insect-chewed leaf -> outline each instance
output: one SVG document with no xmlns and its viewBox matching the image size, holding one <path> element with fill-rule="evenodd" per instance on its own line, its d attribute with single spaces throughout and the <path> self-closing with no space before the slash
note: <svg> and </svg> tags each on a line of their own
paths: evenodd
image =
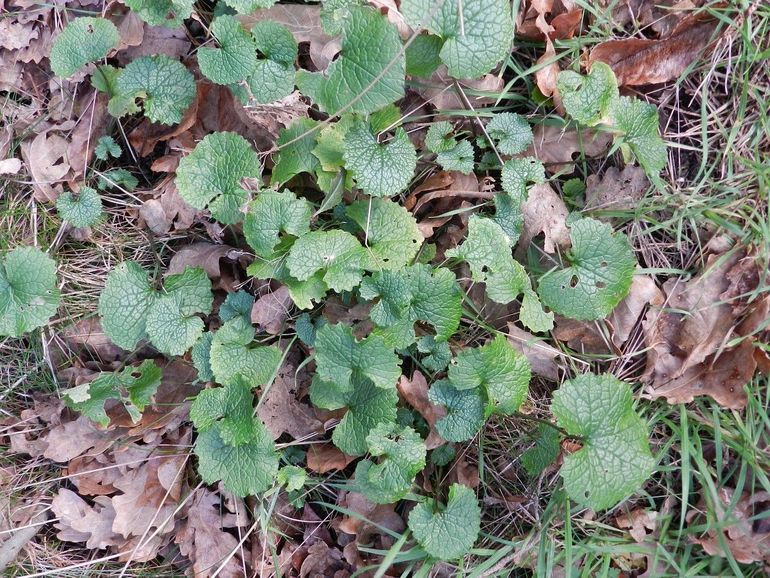
<svg viewBox="0 0 770 578">
<path fill-rule="evenodd" d="M 596 510 L 610 508 L 638 489 L 652 472 L 655 462 L 649 447 L 649 435 L 644 423 L 634 410 L 632 392 L 627 384 L 608 374 L 602 375 L 584 374 L 564 383 L 554 394 L 551 409 L 559 425 L 570 434 L 581 438 L 582 449 L 565 456 L 561 472 L 567 492 L 574 501 Z"/>
<path fill-rule="evenodd" d="M 490 71 L 509 54 L 513 35 L 513 25 L 509 3 L 503 0 L 475 0 L 471 2 L 458 2 L 454 0 L 438 0 L 442 4 L 437 8 L 435 0 L 402 0 L 401 11 L 412 28 L 417 29 L 427 28 L 431 32 L 441 37 L 444 41 L 440 54 L 441 59 L 447 67 L 450 75 L 456 78 L 476 78 Z"/>
<path fill-rule="evenodd" d="M 377 464 L 370 460 L 364 460 L 358 463 L 355 472 L 355 481 L 361 491 L 370 501 L 380 504 L 394 503 L 403 498 L 410 489 L 415 476 L 425 467 L 427 450 L 423 440 L 416 431 L 409 427 L 403 427 L 391 422 L 378 424 L 367 436 L 366 441 L 370 455 L 381 458 Z"/>
<path fill-rule="evenodd" d="M 42 326 L 56 313 L 60 299 L 60 293 L 56 285 L 56 264 L 52 258 L 35 247 L 17 247 L 0 259 L 0 336 L 19 337 L 25 333 Z"/>
<path fill-rule="evenodd" d="M 105 403 L 112 399 L 119 400 L 136 424 L 141 418 L 141 413 L 150 402 L 152 397 L 156 392 L 161 382 L 162 370 L 151 360 L 145 360 L 138 367 L 130 366 L 125 368 L 118 372 L 110 373 L 102 373 L 91 382 L 68 389 L 63 392 L 64 402 L 70 407 L 103 426 L 109 425 L 110 419 L 105 410 Z"/>
<path fill-rule="evenodd" d="M 415 170 L 417 157 L 415 149 L 403 128 L 398 128 L 390 141 L 384 144 L 379 143 L 366 122 L 359 121 L 348 129 L 344 142 L 344 158 L 347 168 L 351 170 L 358 186 L 367 194 L 376 197 L 389 197 L 404 191 L 411 180 Z"/>
<path fill-rule="evenodd" d="M 59 215 L 73 226 L 79 228 L 91 227 L 99 222 L 103 216 L 103 207 L 100 195 L 97 191 L 89 187 L 82 186 L 76 195 L 71 192 L 66 192 L 62 194 L 57 198 L 56 205 Z"/>
<path fill-rule="evenodd" d="M 530 183 L 541 183 L 545 181 L 545 169 L 543 164 L 537 159 L 533 157 L 524 157 L 522 158 L 515 158 L 505 161 L 501 173 L 501 183 L 504 191 L 512 197 L 514 201 L 520 203 L 527 199 L 527 188 Z"/>
<path fill-rule="evenodd" d="M 404 96 L 405 64 L 401 41 L 395 27 L 389 23 L 386 17 L 370 6 L 350 6 L 349 15 L 343 22 L 341 53 L 338 58 L 331 63 L 324 74 L 300 71 L 297 76 L 297 85 L 302 93 L 308 96 L 329 114 L 335 114 L 344 109 L 348 112 L 369 113 L 374 112 Z"/>
<path fill-rule="evenodd" d="M 500 153 L 508 155 L 518 154 L 524 151 L 532 143 L 533 137 L 533 132 L 525 118 L 518 114 L 505 112 L 496 114 L 488 124 L 486 128 L 489 136 L 497 142 L 497 149 Z"/>
<path fill-rule="evenodd" d="M 190 154 L 181 159 L 176 177 L 176 183 L 180 196 L 192 206 L 201 210 L 208 207 L 216 219 L 226 224 L 238 223 L 243 218 L 242 205 L 247 201 L 249 194 L 241 185 L 240 180 L 247 177 L 258 178 L 262 173 L 256 153 L 248 142 L 238 134 L 229 132 L 220 132 L 207 135 Z"/>
<path fill-rule="evenodd" d="M 181 62 L 164 55 L 138 57 L 132 61 L 121 71 L 116 80 L 116 93 L 112 98 L 121 101 L 134 101 L 138 98 L 143 101 L 144 114 L 150 121 L 168 125 L 179 123 L 195 98 L 196 91 L 194 76 Z M 119 109 L 121 106 L 115 105 L 110 110 Z"/>
<path fill-rule="evenodd" d="M 417 225 L 416 219 L 402 206 L 388 199 L 372 199 L 354 202 L 346 208 L 347 215 L 365 235 L 367 246 L 375 262 L 376 269 L 399 269 L 405 266 L 415 257 L 421 246 L 424 239 Z"/>
<path fill-rule="evenodd" d="M 452 442 L 463 442 L 471 439 L 479 432 L 485 421 L 483 396 L 478 388 L 468 389 L 457 389 L 447 380 L 439 380 L 432 385 L 428 393 L 429 401 L 434 404 L 445 406 L 447 411 L 447 415 L 438 420 L 435 425 L 436 429 L 443 439 Z"/>
<path fill-rule="evenodd" d="M 152 26 L 163 26 L 171 28 L 176 28 L 183 25 L 183 21 L 192 15 L 195 0 L 125 0 L 125 4 L 143 20 Z"/>
<path fill-rule="evenodd" d="M 303 199 L 298 199 L 289 189 L 281 192 L 261 191 L 249 205 L 244 222 L 243 229 L 246 240 L 258 256 L 268 258 L 272 255 L 281 238 L 282 233 L 290 236 L 299 237 L 309 232 L 312 213 L 312 206 Z"/>
<path fill-rule="evenodd" d="M 198 49 L 198 61 L 201 73 L 215 83 L 223 85 L 234 84 L 248 78 L 255 72 L 258 60 L 254 39 L 250 33 L 242 27 L 240 23 L 233 15 L 222 15 L 215 18 L 211 26 L 211 33 L 219 44 L 219 48 L 203 47 Z"/>
<path fill-rule="evenodd" d="M 117 27 L 110 21 L 104 18 L 80 17 L 71 21 L 57 37 L 54 41 L 51 49 L 50 58 L 51 68 L 56 75 L 64 77 L 69 77 L 87 64 L 104 58 L 120 41 L 120 37 Z"/>
<path fill-rule="evenodd" d="M 614 74 L 609 66 L 602 62 L 595 62 L 592 66 L 590 72 L 585 76 L 572 71 L 563 71 L 559 73 L 557 83 L 558 90 L 567 113 L 580 123 L 590 126 L 597 124 L 607 116 L 612 106 L 619 96 L 618 85 Z"/>
<path fill-rule="evenodd" d="M 572 247 L 567 257 L 568 267 L 547 272 L 539 279 L 538 292 L 542 301 L 554 311 L 569 318 L 581 320 L 591 320 L 605 318 L 629 292 L 636 264 L 633 252 L 626 237 L 621 233 L 613 233 L 611 226 L 590 218 L 583 218 L 572 224 L 570 234 Z"/>
<path fill-rule="evenodd" d="M 481 347 L 466 349 L 460 352 L 450 365 L 448 377 L 452 385 L 459 390 L 464 390 L 481 387 L 486 394 L 487 400 L 487 414 L 512 414 L 518 410 L 526 398 L 532 370 L 526 357 L 514 348 L 504 336 L 498 334 L 493 341 Z"/>
<path fill-rule="evenodd" d="M 471 549 L 477 538 L 480 530 L 481 510 L 473 490 L 465 486 L 455 483 L 450 487 L 447 504 L 444 506 L 432 499 L 416 505 L 409 514 L 408 523 L 409 528 L 422 548 L 432 557 L 443 560 L 452 560 L 462 557 Z"/>
</svg>

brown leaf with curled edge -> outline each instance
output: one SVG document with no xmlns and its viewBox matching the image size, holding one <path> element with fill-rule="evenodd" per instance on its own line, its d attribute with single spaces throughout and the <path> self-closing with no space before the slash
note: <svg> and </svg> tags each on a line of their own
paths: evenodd
<svg viewBox="0 0 770 578">
<path fill-rule="evenodd" d="M 202 267 L 210 278 L 217 279 L 221 276 L 220 260 L 226 258 L 231 251 L 235 251 L 235 248 L 228 245 L 222 245 L 204 242 L 199 242 L 184 247 L 178 251 L 170 261 L 166 275 L 182 273 L 186 267 Z"/>
<path fill-rule="evenodd" d="M 355 458 L 347 455 L 330 443 L 325 443 L 321 444 L 312 444 L 308 447 L 306 460 L 308 469 L 321 474 L 336 470 L 341 470 L 348 466 Z"/>
<path fill-rule="evenodd" d="M 719 30 L 720 20 L 705 11 L 689 15 L 681 20 L 668 37 L 657 40 L 633 38 L 603 42 L 592 49 L 588 61 L 588 68 L 596 61 L 606 62 L 612 68 L 620 86 L 636 86 L 663 83 L 677 78 L 693 63 L 713 48 L 718 32 L 722 33 L 725 29 Z"/>
<path fill-rule="evenodd" d="M 61 488 L 51 502 L 51 508 L 57 519 L 54 525 L 58 530 L 57 537 L 61 540 L 71 542 L 84 542 L 89 549 L 104 549 L 112 546 L 124 544 L 125 540 L 111 529 L 115 515 L 111 499 L 105 496 L 100 496 L 94 499 L 94 506 L 91 506 L 77 494 L 65 488 Z"/>
<path fill-rule="evenodd" d="M 33 139 L 22 142 L 21 151 L 24 162 L 30 174 L 36 200 L 44 202 L 55 201 L 63 191 L 62 184 L 70 170 L 70 165 L 67 161 L 68 140 L 53 130 L 39 132 Z"/>
<path fill-rule="evenodd" d="M 575 34 L 582 18 L 583 12 L 582 8 L 576 6 L 572 0 L 532 0 L 528 3 L 523 2 L 516 20 L 516 37 L 531 40 L 542 40 L 547 33 L 552 39 L 564 40 L 572 38 Z M 547 18 L 547 24 L 550 30 L 545 32 L 542 25 L 536 21 L 541 17 Z"/>
<path fill-rule="evenodd" d="M 709 395 L 725 408 L 740 409 L 746 406 L 747 397 L 743 387 L 752 377 L 757 365 L 753 334 L 760 328 L 758 316 L 749 315 L 744 322 L 740 322 L 742 315 L 767 305 L 764 300 L 749 304 L 738 300 L 724 301 L 735 284 L 740 282 L 732 272 L 739 270 L 745 275 L 752 275 L 742 264 L 743 252 L 734 251 L 724 255 L 709 254 L 704 271 L 688 282 L 672 278 L 662 287 L 666 298 L 661 308 L 653 308 L 648 312 L 644 324 L 647 347 L 647 368 L 641 380 L 648 384 L 648 392 L 655 398 L 664 396 L 669 403 L 686 403 L 701 395 Z M 744 339 L 736 346 L 728 347 L 728 342 L 742 335 Z"/>
<path fill-rule="evenodd" d="M 430 402 L 428 398 L 428 384 L 423 374 L 419 371 L 415 371 L 411 379 L 408 379 L 405 375 L 401 377 L 397 385 L 398 392 L 410 406 L 417 410 L 426 421 L 430 427 L 430 432 L 426 442 L 426 447 L 430 450 L 440 446 L 447 442 L 441 437 L 435 429 L 435 423 L 447 414 L 444 407 L 435 405 Z"/>
<path fill-rule="evenodd" d="M 561 355 L 560 351 L 544 342 L 543 338 L 539 338 L 526 331 L 519 328 L 513 323 L 509 321 L 508 326 L 508 339 L 512 346 L 524 355 L 530 363 L 531 368 L 534 373 L 553 381 L 558 381 L 558 365 L 555 360 Z"/>
<path fill-rule="evenodd" d="M 587 129 L 567 130 L 562 126 L 540 124 L 533 129 L 534 137 L 532 145 L 521 156 L 533 156 L 539 159 L 544 165 L 547 171 L 552 174 L 559 172 L 570 173 L 575 170 L 574 155 L 579 154 L 588 158 L 596 157 L 604 154 L 612 140 L 612 136 L 607 132 L 592 131 Z"/>
<path fill-rule="evenodd" d="M 641 275 L 635 275 L 628 295 L 619 303 L 608 318 L 609 323 L 611 327 L 612 341 L 616 347 L 620 348 L 628 339 L 640 316 L 648 304 L 659 306 L 664 302 L 664 295 L 656 285 L 653 277 Z"/>
<path fill-rule="evenodd" d="M 727 557 L 724 546 L 729 549 L 731 555 L 738 563 L 747 564 L 758 562 L 770 563 L 770 526 L 767 522 L 766 514 L 770 508 L 770 493 L 762 491 L 749 493 L 745 492 L 735 501 L 735 489 L 728 487 L 722 487 L 717 490 L 719 503 L 714 506 L 708 505 L 702 500 L 698 508 L 692 509 L 687 517 L 688 523 L 695 525 L 706 522 L 698 512 L 715 511 L 717 521 L 707 525 L 708 529 L 702 536 L 692 536 L 690 540 L 701 545 L 709 555 Z"/>
</svg>

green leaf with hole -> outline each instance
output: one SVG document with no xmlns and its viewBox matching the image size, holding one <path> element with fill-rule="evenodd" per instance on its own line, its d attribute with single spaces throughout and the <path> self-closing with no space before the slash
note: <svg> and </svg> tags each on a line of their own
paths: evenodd
<svg viewBox="0 0 770 578">
<path fill-rule="evenodd" d="M 410 427 L 403 427 L 391 422 L 385 422 L 377 425 L 366 437 L 366 442 L 370 455 L 379 459 L 378 464 L 371 460 L 363 460 L 357 464 L 355 472 L 355 483 L 369 501 L 379 504 L 396 503 L 408 493 L 417 474 L 425 468 L 427 451 L 424 442 L 418 433 Z"/>
<path fill-rule="evenodd" d="M 282 358 L 281 350 L 274 346 L 252 346 L 256 332 L 249 320 L 239 316 L 225 322 L 213 337 L 210 350 L 210 365 L 215 381 L 224 385 L 229 385 L 241 377 L 253 386 L 267 384 L 274 374 Z"/>
<path fill-rule="evenodd" d="M 298 52 L 298 46 L 291 32 L 284 26 L 268 20 L 256 22 L 251 31 L 258 54 L 264 58 L 258 58 L 253 72 L 246 80 L 249 89 L 256 102 L 262 104 L 274 102 L 291 94 L 294 88 L 295 71 L 294 65 Z"/>
<path fill-rule="evenodd" d="M 353 387 L 353 383 L 364 378 L 370 381 L 377 387 L 390 389 L 394 388 L 401 374 L 399 359 L 392 349 L 386 345 L 382 338 L 373 334 L 360 341 L 356 340 L 350 327 L 340 324 L 333 325 L 327 324 L 318 330 L 315 339 L 317 373 L 321 379 L 333 383 L 342 391 L 348 391 Z"/>
<path fill-rule="evenodd" d="M 574 453 L 565 455 L 561 473 L 567 491 L 571 498 L 578 503 L 596 510 L 611 508 L 637 490 L 652 473 L 656 461 L 650 452 L 648 431 L 644 422 L 634 410 L 632 393 L 629 385 L 609 374 L 597 375 L 588 373 L 581 375 L 564 383 L 554 394 L 551 410 L 559 425 L 571 435 L 579 437 L 582 448 Z"/>
<path fill-rule="evenodd" d="M 399 348 L 406 348 L 416 340 L 413 325 L 420 321 L 431 324 L 436 331 L 435 340 L 445 341 L 457 331 L 462 313 L 462 292 L 453 273 L 449 269 L 441 268 L 435 269 L 428 265 L 418 264 L 395 271 L 388 270 L 377 272 L 363 280 L 360 290 L 361 297 L 368 300 L 379 299 L 370 312 L 371 320 L 380 327 L 405 326 L 407 341 L 395 344 Z"/>
<path fill-rule="evenodd" d="M 102 202 L 99 193 L 95 190 L 89 187 L 84 186 L 76 193 L 66 191 L 57 198 L 56 205 L 60 217 L 70 223 L 73 227 L 80 228 L 90 227 L 99 223 L 102 219 L 104 215 Z"/>
<path fill-rule="evenodd" d="M 233 15 L 222 15 L 215 18 L 211 26 L 211 33 L 220 47 L 214 48 L 205 46 L 198 49 L 198 61 L 201 73 L 215 83 L 222 85 L 235 84 L 250 77 L 255 72 L 258 61 L 254 39 L 250 33 L 242 27 L 240 23 Z"/>
<path fill-rule="evenodd" d="M 425 29 L 441 37 L 444 41 L 440 51 L 441 60 L 446 64 L 450 75 L 456 78 L 477 78 L 490 71 L 509 54 L 513 36 L 513 24 L 510 4 L 504 0 L 479 0 L 459 2 L 454 0 L 416 0 L 402 0 L 401 11 L 410 26 L 416 30 Z"/>
<path fill-rule="evenodd" d="M 380 143 L 365 121 L 359 121 L 349 128 L 345 136 L 344 145 L 344 158 L 347 168 L 352 172 L 357 184 L 366 194 L 376 197 L 388 197 L 396 195 L 406 189 L 413 176 L 417 159 L 416 151 L 403 128 L 397 128 L 392 138 L 386 142 Z"/>
<path fill-rule="evenodd" d="M 323 31 L 330 36 L 334 36 L 340 34 L 343 30 L 344 24 L 350 15 L 350 8 L 354 6 L 365 6 L 364 0 L 323 0 L 321 5 L 320 16 L 320 20 Z"/>
<path fill-rule="evenodd" d="M 454 387 L 460 390 L 466 390 L 480 387 L 486 394 L 487 400 L 486 415 L 499 414 L 509 415 L 518 411 L 527 396 L 531 373 L 530 365 L 526 357 L 514 348 L 504 336 L 498 334 L 492 342 L 480 347 L 466 349 L 460 352 L 450 365 L 448 375 L 449 380 Z"/>
<path fill-rule="evenodd" d="M 206 135 L 190 154 L 181 159 L 176 175 L 176 183 L 180 196 L 193 207 L 202 210 L 208 207 L 215 219 L 225 224 L 237 223 L 243 219 L 242 207 L 248 199 L 250 193 L 241 186 L 241 180 L 245 178 L 259 178 L 262 173 L 257 155 L 249 143 L 240 135 L 230 132 L 219 132 Z"/>
<path fill-rule="evenodd" d="M 533 141 L 533 132 L 525 118 L 515 113 L 504 112 L 495 114 L 486 127 L 488 134 L 496 143 L 497 149 L 501 154 L 510 155 L 518 154 L 526 150 Z"/>
<path fill-rule="evenodd" d="M 613 233 L 611 225 L 589 218 L 584 218 L 572 223 L 570 234 L 572 246 L 566 257 L 566 268 L 550 270 L 539 279 L 538 293 L 543 303 L 559 314 L 578 320 L 592 320 L 605 318 L 629 292 L 636 266 L 636 261 L 626 236 L 621 233 Z"/>
<path fill-rule="evenodd" d="M 56 38 L 53 43 L 49 57 L 52 71 L 57 75 L 63 77 L 70 77 L 87 64 L 103 59 L 110 51 L 118 45 L 120 37 L 117 27 L 110 21 L 104 18 L 80 17 L 72 20 Z"/>
<path fill-rule="evenodd" d="M 437 431 L 442 438 L 451 442 L 462 442 L 472 439 L 481 429 L 485 422 L 484 402 L 481 391 L 477 388 L 469 389 L 456 389 L 449 380 L 439 380 L 432 385 L 428 393 L 428 398 L 431 403 L 446 407 L 446 415 L 438 420 L 435 425 Z"/>
<path fill-rule="evenodd" d="M 526 200 L 528 185 L 531 183 L 543 183 L 545 180 L 545 170 L 543 164 L 537 159 L 533 157 L 524 157 L 507 160 L 503 165 L 501 173 L 501 183 L 504 191 L 510 195 L 514 201 L 521 203 Z"/>
<path fill-rule="evenodd" d="M 560 72 L 557 79 L 557 88 L 567 113 L 578 122 L 587 126 L 593 126 L 606 119 L 613 105 L 619 96 L 618 85 L 614 74 L 610 66 L 602 62 L 593 62 L 589 74 L 583 75 L 569 70 Z"/>
<path fill-rule="evenodd" d="M 366 251 L 352 234 L 339 230 L 315 231 L 306 234 L 296 240 L 291 249 L 286 263 L 291 275 L 299 281 L 305 281 L 319 274 L 326 285 L 338 292 L 351 290 L 360 283 L 365 269 L 370 266 L 370 259 Z"/>
<path fill-rule="evenodd" d="M 196 92 L 194 75 L 180 62 L 165 55 L 137 57 L 123 69 L 116 79 L 116 95 L 112 98 L 122 102 L 133 102 L 137 99 L 142 101 L 144 114 L 150 121 L 168 125 L 179 123 L 195 98 Z M 120 107 L 113 104 L 113 110 Z"/>
<path fill-rule="evenodd" d="M 455 483 L 449 487 L 448 502 L 444 505 L 430 498 L 416 505 L 409 514 L 408 526 L 418 543 L 431 557 L 442 560 L 455 560 L 468 553 L 477 539 L 480 531 L 481 510 L 473 490 L 465 486 Z"/>
<path fill-rule="evenodd" d="M 162 26 L 170 28 L 177 28 L 183 25 L 184 20 L 191 17 L 193 10 L 195 0 L 126 0 L 123 2 L 143 20 L 152 26 Z"/>
<path fill-rule="evenodd" d="M 18 247 L 5 254 L 4 258 L 0 259 L 0 336 L 20 337 L 25 333 L 47 324 L 50 318 L 56 313 L 60 300 L 60 295 L 56 280 L 56 264 L 50 256 L 35 247 Z"/>
<path fill-rule="evenodd" d="M 372 113 L 404 97 L 404 85 L 405 67 L 401 41 L 397 30 L 380 12 L 369 6 L 350 6 L 349 13 L 342 25 L 342 38 L 340 56 L 332 62 L 323 74 L 300 71 L 297 76 L 297 85 L 301 92 L 309 97 L 329 114 L 336 114 L 343 110 L 347 112 Z"/>
<path fill-rule="evenodd" d="M 289 189 L 279 192 L 264 190 L 249 204 L 243 226 L 244 235 L 247 242 L 258 255 L 265 257 L 271 256 L 282 237 L 299 237 L 309 232 L 312 213 L 312 206 L 303 199 L 298 199 Z"/>
<path fill-rule="evenodd" d="M 63 391 L 62 394 L 66 405 L 104 427 L 109 425 L 110 419 L 105 410 L 105 403 L 109 400 L 118 400 L 128 413 L 134 423 L 139 422 L 145 407 L 151 403 L 152 396 L 156 393 L 161 382 L 162 370 L 151 360 L 145 360 L 138 366 L 129 366 L 117 372 L 102 373 L 92 381 Z"/>
<path fill-rule="evenodd" d="M 373 268 L 398 270 L 413 260 L 420 248 L 424 239 L 418 228 L 416 220 L 405 208 L 389 199 L 374 198 L 355 202 L 347 207 L 346 214 L 357 226 L 362 233 L 374 262 Z"/>
</svg>

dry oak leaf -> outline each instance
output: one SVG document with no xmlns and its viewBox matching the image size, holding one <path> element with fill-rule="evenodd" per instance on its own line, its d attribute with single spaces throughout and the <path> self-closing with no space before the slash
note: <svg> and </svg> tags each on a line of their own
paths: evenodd
<svg viewBox="0 0 770 578">
<path fill-rule="evenodd" d="M 706 12 L 692 13 L 680 21 L 668 37 L 656 40 L 633 38 L 603 42 L 591 50 L 588 62 L 588 68 L 596 61 L 606 62 L 612 68 L 620 86 L 636 86 L 663 83 L 681 76 L 688 67 L 713 47 L 718 36 L 720 20 Z"/>
<path fill-rule="evenodd" d="M 62 183 L 66 178 L 71 168 L 66 159 L 69 144 L 68 140 L 53 130 L 39 132 L 33 139 L 22 142 L 21 149 L 22 156 L 29 172 L 34 190 L 35 199 L 42 202 L 54 202 L 63 191 Z"/>
<path fill-rule="evenodd" d="M 71 542 L 84 542 L 89 549 L 103 549 L 123 543 L 125 540 L 112 531 L 112 525 L 115 514 L 111 499 L 105 496 L 95 498 L 93 507 L 75 493 L 65 488 L 61 488 L 51 501 L 51 508 L 57 519 L 54 527 L 58 530 L 57 537 L 61 540 Z"/>
<path fill-rule="evenodd" d="M 770 493 L 764 492 L 744 493 L 736 502 L 734 498 L 735 490 L 728 487 L 722 487 L 717 490 L 720 503 L 716 505 L 717 529 L 711 529 L 702 536 L 691 538 L 694 542 L 700 544 L 709 555 L 727 557 L 722 545 L 725 544 L 736 561 L 742 564 L 761 562 L 770 563 L 770 529 L 765 515 L 770 506 Z M 699 523 L 697 511 L 705 511 L 706 505 L 702 503 L 700 508 L 691 510 L 687 517 L 688 523 Z M 721 527 L 722 537 L 718 536 Z M 756 519 L 761 515 L 763 519 Z"/>
<path fill-rule="evenodd" d="M 535 236 L 544 233 L 544 250 L 548 253 L 554 253 L 557 245 L 561 247 L 566 247 L 570 245 L 569 231 L 566 224 L 566 220 L 569 211 L 561 198 L 548 183 L 534 185 L 529 189 L 527 198 L 522 206 L 522 210 L 524 222 L 523 229 L 519 242 L 519 247 L 527 247 Z"/>
<path fill-rule="evenodd" d="M 174 539 L 183 555 L 190 559 L 193 564 L 193 575 L 197 578 L 208 578 L 214 575 L 222 564 L 227 561 L 217 575 L 223 578 L 240 578 L 244 576 L 240 550 L 237 548 L 238 540 L 224 529 L 235 527 L 237 523 L 236 516 L 220 505 L 223 498 L 206 488 L 197 488 L 193 493 L 184 521 Z"/>
<path fill-rule="evenodd" d="M 346 516 L 340 521 L 338 527 L 342 532 L 356 536 L 356 542 L 360 544 L 369 544 L 373 536 L 377 535 L 387 539 L 391 545 L 394 539 L 390 536 L 386 536 L 381 528 L 385 528 L 400 534 L 405 528 L 404 520 L 396 513 L 394 504 L 375 504 L 371 502 L 362 494 L 355 492 L 348 492 L 340 499 L 340 506 L 357 514 L 357 516 L 352 515 Z"/>
<path fill-rule="evenodd" d="M 220 260 L 227 258 L 233 252 L 237 253 L 236 249 L 228 245 L 215 244 L 204 242 L 198 242 L 191 245 L 186 246 L 179 250 L 170 261 L 168 269 L 165 275 L 171 275 L 181 273 L 188 267 L 202 267 L 207 274 L 212 279 L 218 279 L 222 275 L 221 271 Z"/>
<path fill-rule="evenodd" d="M 427 449 L 431 450 L 446 443 L 446 442 L 438 433 L 435 429 L 435 423 L 440 419 L 446 415 L 446 409 L 442 406 L 435 405 L 430 402 L 428 398 L 428 392 L 429 386 L 425 377 L 420 371 L 415 371 L 410 380 L 405 376 L 401 377 L 397 385 L 398 391 L 402 398 L 424 418 L 430 427 L 430 432 L 425 442 Z"/>
<path fill-rule="evenodd" d="M 156 196 L 159 191 L 159 197 L 148 199 L 139 209 L 139 215 L 156 236 L 168 233 L 172 228 L 176 231 L 184 231 L 190 228 L 194 222 L 198 211 L 185 202 L 181 197 L 172 178 L 166 178 L 156 189 Z"/>
<path fill-rule="evenodd" d="M 256 325 L 258 330 L 262 330 L 271 335 L 276 335 L 280 334 L 284 327 L 293 303 L 287 287 L 282 285 L 275 290 L 265 294 L 257 299 L 254 304 L 251 311 L 251 322 Z"/>
<path fill-rule="evenodd" d="M 620 529 L 628 529 L 631 536 L 638 543 L 643 543 L 646 539 L 650 532 L 656 530 L 657 524 L 658 512 L 652 511 L 648 511 L 642 508 L 638 508 L 630 512 L 620 515 L 615 518 L 615 522 Z"/>
<path fill-rule="evenodd" d="M 654 398 L 665 397 L 669 403 L 686 403 L 701 395 L 709 395 L 725 408 L 740 409 L 746 406 L 747 398 L 743 387 L 751 378 L 756 368 L 753 339 L 747 338 L 734 348 L 726 347 L 727 340 L 738 336 L 751 334 L 755 328 L 739 325 L 740 310 L 721 296 L 736 282 L 727 275 L 736 266 L 740 267 L 741 253 L 734 252 L 724 255 L 709 255 L 703 272 L 691 280 L 684 282 L 678 279 L 671 279 L 662 287 L 666 297 L 663 307 L 650 309 L 643 324 L 648 349 L 646 370 L 641 380 L 648 384 L 648 392 Z"/>
<path fill-rule="evenodd" d="M 321 444 L 310 444 L 308 447 L 306 460 L 308 469 L 317 473 L 322 474 L 332 471 L 341 470 L 348 466 L 355 458 L 347 455 L 330 443 L 323 443 Z"/>
<path fill-rule="evenodd" d="M 324 432 L 323 424 L 309 405 L 300 401 L 302 385 L 303 381 L 309 380 L 306 370 L 301 370 L 298 374 L 293 364 L 285 363 L 279 370 L 274 381 L 262 395 L 258 410 L 258 415 L 275 440 L 286 432 L 296 440 L 305 439 Z M 308 461 L 311 452 L 308 450 Z M 312 444 L 311 448 L 318 447 Z"/>
<path fill-rule="evenodd" d="M 88 317 L 68 326 L 62 331 L 61 336 L 68 348 L 81 355 L 85 350 L 94 355 L 103 362 L 115 361 L 124 357 L 125 351 L 114 344 L 104 332 L 98 317 Z"/>
</svg>

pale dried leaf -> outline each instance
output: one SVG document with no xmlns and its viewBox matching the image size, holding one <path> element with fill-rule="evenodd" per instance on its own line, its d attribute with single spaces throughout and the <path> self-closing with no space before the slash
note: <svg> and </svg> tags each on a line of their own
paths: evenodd
<svg viewBox="0 0 770 578">
<path fill-rule="evenodd" d="M 428 437 L 425 442 L 427 449 L 431 450 L 446 443 L 436 430 L 435 425 L 437 421 L 446 415 L 446 411 L 445 407 L 432 404 L 428 398 L 428 392 L 429 386 L 425 377 L 420 371 L 415 371 L 410 380 L 406 376 L 402 376 L 397 385 L 399 393 L 407 403 L 420 413 L 430 427 L 430 432 Z"/>
<path fill-rule="evenodd" d="M 527 199 L 522 206 L 524 221 L 523 231 L 519 241 L 519 247 L 527 247 L 535 236 L 544 233 L 544 250 L 548 253 L 554 253 L 557 245 L 561 247 L 567 247 L 570 243 L 569 231 L 565 223 L 569 212 L 561 197 L 552 188 L 548 183 L 534 185 L 529 189 Z"/>
</svg>

